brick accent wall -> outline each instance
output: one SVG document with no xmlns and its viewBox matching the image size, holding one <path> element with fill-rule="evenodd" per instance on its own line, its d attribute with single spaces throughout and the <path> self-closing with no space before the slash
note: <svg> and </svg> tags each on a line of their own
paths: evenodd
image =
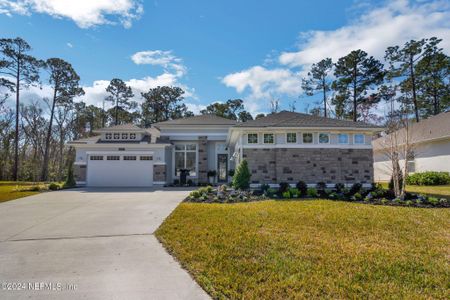
<svg viewBox="0 0 450 300">
<path fill-rule="evenodd" d="M 207 136 L 201 136 L 199 137 L 198 158 L 198 182 L 201 183 L 206 183 L 208 182 L 207 173 L 208 164 L 207 157 Z"/>
<path fill-rule="evenodd" d="M 301 180 L 307 183 L 316 183 L 322 181 L 328 183 L 353 183 L 358 182 L 369 183 L 373 182 L 373 160 L 372 149 L 350 149 L 328 148 L 277 148 L 275 149 L 244 149 L 243 152 L 244 159 L 248 161 L 250 171 L 252 175 L 251 180 L 252 183 L 275 183 L 284 182 L 295 183 Z"/>
<path fill-rule="evenodd" d="M 153 180 L 156 181 L 162 182 L 166 182 L 166 165 L 159 165 L 159 164 L 153 166 Z"/>
<path fill-rule="evenodd" d="M 73 168 L 74 177 L 76 181 L 86 181 L 87 166 L 85 165 L 74 165 Z"/>
</svg>

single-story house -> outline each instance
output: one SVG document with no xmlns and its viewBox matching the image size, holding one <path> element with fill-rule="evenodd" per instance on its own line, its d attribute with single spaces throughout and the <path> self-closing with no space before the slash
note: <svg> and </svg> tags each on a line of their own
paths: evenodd
<svg viewBox="0 0 450 300">
<path fill-rule="evenodd" d="M 295 183 L 302 180 L 309 184 L 314 184 L 321 181 L 331 184 L 339 182 L 349 184 L 357 182 L 369 183 L 373 181 L 373 160 L 371 140 L 374 132 L 381 131 L 379 127 L 360 122 L 333 119 L 286 111 L 282 111 L 259 119 L 242 123 L 212 115 L 202 115 L 152 124 L 151 128 L 145 129 L 129 124 L 95 130 L 96 136 L 69 142 L 76 150 L 74 172 L 78 184 L 90 186 L 148 186 L 170 184 L 179 178 L 181 169 L 189 169 L 188 179 L 200 183 L 208 183 L 208 171 L 216 171 L 215 182 L 229 182 L 229 174 L 243 158 L 247 160 L 252 174 L 251 181 L 254 186 L 264 183 L 272 184 L 283 182 Z"/>
<path fill-rule="evenodd" d="M 412 123 L 408 131 L 408 138 L 410 145 L 410 150 L 407 159 L 409 173 L 429 171 L 439 171 L 450 172 L 450 112 L 444 112 L 421 121 L 417 123 Z M 392 134 L 373 140 L 374 168 L 374 177 L 375 181 L 389 181 L 392 174 L 392 163 L 389 157 L 387 148 L 390 144 L 390 139 L 395 136 Z M 403 144 L 406 140 L 406 132 L 404 128 L 396 132 L 396 136 L 398 144 Z M 401 159 L 399 164 L 404 165 L 404 159 Z"/>
</svg>

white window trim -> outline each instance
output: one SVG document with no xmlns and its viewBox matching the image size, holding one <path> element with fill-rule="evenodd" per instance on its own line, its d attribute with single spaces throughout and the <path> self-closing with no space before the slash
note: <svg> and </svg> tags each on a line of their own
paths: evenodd
<svg viewBox="0 0 450 300">
<path fill-rule="evenodd" d="M 251 145 L 258 144 L 259 142 L 259 137 L 258 133 L 247 133 L 247 144 L 253 144 Z M 251 135 L 256 135 L 256 139 L 257 138 L 255 143 L 251 142 L 253 143 L 249 142 L 249 136 Z"/>
<path fill-rule="evenodd" d="M 302 140 L 301 138 L 302 144 L 306 144 L 306 145 L 310 144 L 314 144 L 314 133 L 310 132 L 302 132 L 301 134 Z M 304 135 L 307 134 L 312 136 L 312 138 L 311 142 L 307 143 L 309 142 L 304 142 Z"/>
<path fill-rule="evenodd" d="M 330 144 L 331 140 L 331 134 L 327 132 L 319 132 L 318 135 L 318 144 Z M 321 134 L 325 134 L 328 135 L 328 142 L 326 143 L 322 143 L 320 140 L 320 136 Z"/>
<path fill-rule="evenodd" d="M 185 142 L 176 142 L 173 146 L 179 145 L 183 145 L 192 144 L 196 146 L 195 150 L 188 150 L 187 151 L 186 146 L 184 150 L 176 150 L 174 146 L 173 148 L 172 157 L 172 170 L 174 179 L 178 179 L 180 177 L 176 175 L 175 160 L 175 153 L 177 152 L 181 152 L 185 153 L 185 158 L 186 156 L 186 152 L 191 152 L 196 154 L 195 157 L 195 176 L 193 175 L 189 175 L 188 178 L 198 178 L 198 156 L 199 158 L 198 152 L 199 144 L 196 142 L 192 141 L 192 142 L 187 141 Z"/>
<path fill-rule="evenodd" d="M 350 140 L 349 138 L 349 134 L 347 133 L 338 133 L 337 136 L 338 144 L 349 144 Z M 339 138 L 340 135 L 346 135 L 347 137 L 347 141 L 346 143 L 342 143 Z"/>
<path fill-rule="evenodd" d="M 362 145 L 366 144 L 365 138 L 365 134 L 353 134 L 353 144 L 358 145 Z M 362 135 L 363 137 L 363 142 L 361 143 L 356 143 L 356 139 L 355 141 L 356 135 Z"/>
<path fill-rule="evenodd" d="M 275 134 L 273 133 L 263 133 L 262 137 L 263 141 L 263 144 L 271 144 L 275 144 Z M 270 143 L 269 142 L 265 142 L 264 136 L 266 135 L 272 135 L 272 142 Z"/>
<path fill-rule="evenodd" d="M 286 143 L 289 144 L 296 144 L 298 141 L 298 137 L 296 132 L 286 132 Z M 295 142 L 289 142 L 288 139 L 288 134 L 294 134 L 295 136 Z"/>
</svg>

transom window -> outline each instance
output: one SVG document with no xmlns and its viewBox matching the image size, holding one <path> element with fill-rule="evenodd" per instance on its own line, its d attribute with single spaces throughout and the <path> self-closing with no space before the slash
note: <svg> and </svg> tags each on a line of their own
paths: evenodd
<svg viewBox="0 0 450 300">
<path fill-rule="evenodd" d="M 267 133 L 263 135 L 263 140 L 265 144 L 273 144 L 274 142 L 274 134 L 271 133 Z"/>
<path fill-rule="evenodd" d="M 134 133 L 130 133 L 129 136 L 130 139 L 136 139 L 136 134 Z"/>
<path fill-rule="evenodd" d="M 136 156 L 123 156 L 123 160 L 130 161 L 135 161 L 136 160 Z"/>
<path fill-rule="evenodd" d="M 120 134 L 118 133 L 114 133 L 114 139 L 120 139 Z"/>
<path fill-rule="evenodd" d="M 197 176 L 196 170 L 197 160 L 197 144 L 175 144 L 175 176 L 179 176 L 182 169 L 189 170 L 189 176 Z"/>
<path fill-rule="evenodd" d="M 90 155 L 90 160 L 103 160 L 103 156 L 97 155 L 92 155 L 91 157 Z"/>
<path fill-rule="evenodd" d="M 106 133 L 105 136 L 107 140 L 111 140 L 112 138 L 112 134 L 110 133 Z"/>
<path fill-rule="evenodd" d="M 107 156 L 107 160 L 114 161 L 116 161 L 120 160 L 120 156 L 110 155 L 112 156 Z"/>
<path fill-rule="evenodd" d="M 348 134 L 344 134 L 340 133 L 342 134 L 338 134 L 338 140 L 339 144 L 348 144 Z"/>
<path fill-rule="evenodd" d="M 126 140 L 127 138 L 128 140 L 128 133 L 122 133 L 122 139 Z"/>
<path fill-rule="evenodd" d="M 319 143 L 324 144 L 328 144 L 330 142 L 330 138 L 328 133 L 319 133 Z"/>
<path fill-rule="evenodd" d="M 354 144 L 363 144 L 365 143 L 365 139 L 364 134 L 354 134 Z"/>
<path fill-rule="evenodd" d="M 254 133 L 250 133 L 247 135 L 248 141 L 248 143 L 251 144 L 257 144 L 258 142 L 258 134 Z"/>
<path fill-rule="evenodd" d="M 297 141 L 297 137 L 296 133 L 287 133 L 287 143 L 296 143 Z"/>
<path fill-rule="evenodd" d="M 140 160 L 143 161 L 150 161 L 154 158 L 151 156 L 140 156 Z"/>
<path fill-rule="evenodd" d="M 307 144 L 312 143 L 313 143 L 313 134 L 311 133 L 303 133 L 302 137 L 303 143 Z"/>
</svg>

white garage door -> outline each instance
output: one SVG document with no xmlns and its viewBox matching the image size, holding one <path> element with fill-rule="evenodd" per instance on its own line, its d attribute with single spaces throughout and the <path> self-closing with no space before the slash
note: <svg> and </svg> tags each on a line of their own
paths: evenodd
<svg viewBox="0 0 450 300">
<path fill-rule="evenodd" d="M 87 185 L 94 187 L 149 187 L 153 185 L 153 159 L 152 154 L 106 154 L 97 153 L 93 154 L 89 154 L 87 169 Z"/>
</svg>

